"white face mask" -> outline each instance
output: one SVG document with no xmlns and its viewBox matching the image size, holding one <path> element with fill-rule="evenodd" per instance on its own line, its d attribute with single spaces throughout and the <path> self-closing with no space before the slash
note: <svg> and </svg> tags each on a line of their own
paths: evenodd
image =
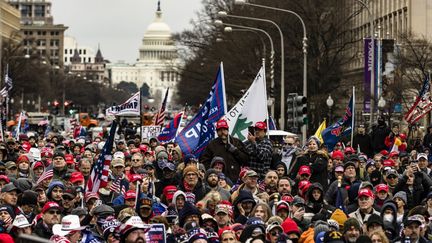
<svg viewBox="0 0 432 243">
<path fill-rule="evenodd" d="M 383 217 L 383 221 L 392 222 L 393 222 L 394 218 L 395 217 L 391 214 L 385 214 Z"/>
</svg>

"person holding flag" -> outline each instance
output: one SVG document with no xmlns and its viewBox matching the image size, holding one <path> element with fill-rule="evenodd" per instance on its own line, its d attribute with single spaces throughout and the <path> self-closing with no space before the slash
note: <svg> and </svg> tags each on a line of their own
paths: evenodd
<svg viewBox="0 0 432 243">
<path fill-rule="evenodd" d="M 245 146 L 241 140 L 230 135 L 229 134 L 229 127 L 227 121 L 221 118 L 216 125 L 216 129 L 218 137 L 212 140 L 208 145 L 200 158 L 200 162 L 204 164 L 206 168 L 210 168 L 210 164 L 214 157 L 223 157 L 225 164 L 225 175 L 233 181 L 236 181 L 240 172 L 240 167 L 248 165 L 249 156 L 246 150 Z"/>
</svg>

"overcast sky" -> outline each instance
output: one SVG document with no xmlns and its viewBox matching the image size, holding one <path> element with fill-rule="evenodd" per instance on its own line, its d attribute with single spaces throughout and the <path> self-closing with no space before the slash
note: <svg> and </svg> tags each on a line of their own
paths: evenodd
<svg viewBox="0 0 432 243">
<path fill-rule="evenodd" d="M 91 46 L 96 49 L 99 42 L 103 56 L 112 62 L 120 60 L 124 60 L 128 62 L 133 62 L 139 57 L 138 49 L 141 44 L 142 38 L 149 24 L 154 20 L 157 7 L 157 0 L 71 0 L 67 1 L 63 0 L 52 0 L 52 12 L 55 24 L 63 24 L 69 27 L 65 34 L 76 38 L 79 45 Z M 163 19 L 171 28 L 173 32 L 179 32 L 186 28 L 190 28 L 190 20 L 196 16 L 196 12 L 202 7 L 201 0 L 161 0 L 161 6 L 163 14 Z"/>
</svg>

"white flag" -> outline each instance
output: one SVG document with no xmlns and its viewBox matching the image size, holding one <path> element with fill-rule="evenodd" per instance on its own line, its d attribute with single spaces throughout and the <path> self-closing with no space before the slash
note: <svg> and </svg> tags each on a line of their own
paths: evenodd
<svg viewBox="0 0 432 243">
<path fill-rule="evenodd" d="M 230 133 L 233 136 L 238 138 L 243 141 L 247 140 L 248 130 L 248 126 L 254 126 L 256 122 L 261 121 L 265 121 L 268 115 L 267 104 L 266 86 L 265 71 L 263 66 L 258 73 L 254 81 L 250 87 L 247 91 L 234 107 L 226 114 L 226 118 L 228 122 Z"/>
<path fill-rule="evenodd" d="M 106 115 L 109 116 L 140 116 L 140 92 L 138 92 L 135 94 L 125 102 L 123 104 L 115 106 L 109 107 L 111 108 L 106 109 Z"/>
</svg>

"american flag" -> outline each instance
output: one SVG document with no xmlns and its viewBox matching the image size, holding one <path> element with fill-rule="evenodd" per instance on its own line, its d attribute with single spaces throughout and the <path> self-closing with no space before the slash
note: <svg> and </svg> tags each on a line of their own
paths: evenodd
<svg viewBox="0 0 432 243">
<path fill-rule="evenodd" d="M 169 88 L 166 91 L 164 99 L 161 107 L 157 114 L 156 113 L 155 120 L 155 125 L 158 126 L 163 126 L 165 118 L 165 113 L 167 101 L 168 94 Z"/>
<path fill-rule="evenodd" d="M 5 75 L 5 87 L 1 90 L 0 91 L 0 96 L 3 97 L 8 97 L 8 93 L 13 87 L 12 79 L 9 76 L 7 72 Z"/>
<path fill-rule="evenodd" d="M 39 178 L 37 181 L 38 186 L 42 181 L 44 181 L 46 179 L 52 178 L 53 176 L 53 167 L 51 166 L 49 166 L 43 173 Z"/>
<path fill-rule="evenodd" d="M 112 158 L 112 154 L 111 154 L 113 146 L 114 137 L 117 125 L 117 122 L 114 120 L 112 123 L 110 131 L 109 136 L 96 163 L 94 165 L 92 170 L 88 181 L 86 187 L 86 192 L 98 192 L 100 187 L 104 187 L 108 184 L 108 179 L 109 169 Z"/>
<path fill-rule="evenodd" d="M 110 190 L 115 192 L 118 193 L 124 194 L 126 193 L 126 189 L 124 185 L 121 184 L 122 180 L 122 179 L 123 178 L 119 177 L 114 181 L 113 181 L 111 185 Z"/>
</svg>

